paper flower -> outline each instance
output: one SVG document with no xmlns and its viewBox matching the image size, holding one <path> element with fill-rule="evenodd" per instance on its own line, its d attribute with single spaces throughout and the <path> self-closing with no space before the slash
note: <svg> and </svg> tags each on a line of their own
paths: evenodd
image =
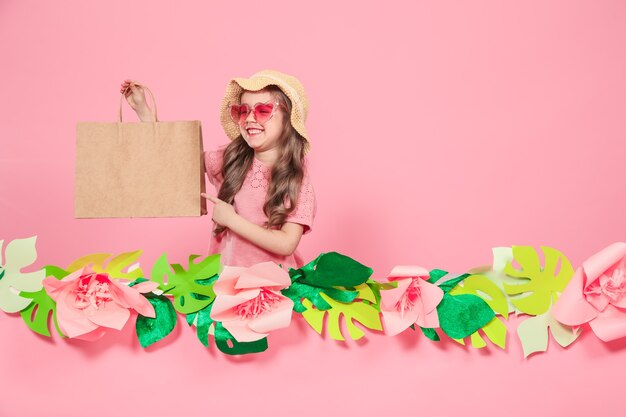
<svg viewBox="0 0 626 417">
<path fill-rule="evenodd" d="M 392 270 L 387 279 L 398 283 L 397 288 L 381 292 L 381 309 L 385 325 L 385 332 L 391 336 L 398 334 L 414 324 L 427 328 L 435 328 L 440 326 L 436 308 L 444 296 L 443 290 L 437 286 L 428 282 L 429 272 L 424 268 L 417 266 L 396 266 Z"/>
<path fill-rule="evenodd" d="M 214 320 L 222 322 L 223 327 L 230 332 L 235 339 L 240 342 L 252 342 L 265 338 L 271 331 L 281 328 L 288 327 L 290 323 L 294 304 L 292 300 L 283 295 L 280 290 L 288 287 L 291 283 L 289 273 L 271 261 L 256 264 L 248 268 L 243 267 L 225 266 L 213 288 L 217 298 L 213 303 L 210 317 Z"/>
<path fill-rule="evenodd" d="M 155 318 L 154 306 L 141 294 L 155 290 L 159 283 L 148 281 L 130 287 L 115 279 L 111 279 L 107 274 L 93 272 L 88 266 L 74 272 L 60 280 L 53 277 L 48 277 L 42 281 L 46 291 L 57 304 L 56 314 L 58 323 L 61 330 L 67 337 L 91 341 L 101 338 L 106 332 L 106 328 L 121 330 L 129 319 L 131 308 L 143 316 Z"/>
<path fill-rule="evenodd" d="M 626 243 L 618 242 L 610 245 L 586 260 L 576 271 L 570 282 L 552 309 L 553 316 L 560 322 L 572 326 L 577 326 L 588 323 L 596 335 L 605 342 L 613 340 L 626 336 Z"/>
</svg>

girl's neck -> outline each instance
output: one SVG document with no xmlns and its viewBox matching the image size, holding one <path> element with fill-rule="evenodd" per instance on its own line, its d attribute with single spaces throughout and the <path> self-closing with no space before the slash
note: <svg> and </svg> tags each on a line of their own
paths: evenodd
<svg viewBox="0 0 626 417">
<path fill-rule="evenodd" d="M 279 155 L 278 148 L 273 148 L 266 151 L 258 151 L 260 152 L 255 151 L 255 158 L 264 165 L 269 166 L 267 167 L 272 167 L 278 159 Z"/>
</svg>

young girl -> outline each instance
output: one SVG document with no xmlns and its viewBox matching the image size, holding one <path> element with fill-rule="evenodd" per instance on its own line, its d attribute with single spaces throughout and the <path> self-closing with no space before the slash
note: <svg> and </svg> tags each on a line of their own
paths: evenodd
<svg viewBox="0 0 626 417">
<path fill-rule="evenodd" d="M 217 189 L 217 196 L 201 194 L 214 204 L 212 218 L 215 224 L 208 253 L 220 253 L 222 265 L 247 267 L 259 262 L 272 261 L 286 268 L 300 268 L 304 263 L 297 249 L 302 235 L 310 232 L 316 212 L 316 202 L 313 187 L 309 178 L 305 156 L 310 147 L 309 138 L 304 125 L 308 110 L 308 102 L 302 85 L 295 77 L 272 70 L 264 70 L 254 74 L 249 78 L 234 78 L 229 81 L 221 107 L 221 123 L 231 143 L 204 153 L 205 170 L 209 180 Z M 142 121 L 154 121 L 141 87 L 126 79 L 122 84 L 121 91 Z"/>
</svg>

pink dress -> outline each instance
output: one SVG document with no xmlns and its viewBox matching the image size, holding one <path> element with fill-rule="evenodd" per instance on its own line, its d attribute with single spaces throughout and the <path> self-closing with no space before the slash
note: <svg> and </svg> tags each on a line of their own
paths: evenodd
<svg viewBox="0 0 626 417">
<path fill-rule="evenodd" d="M 281 264 L 284 269 L 293 268 L 299 268 L 305 264 L 297 249 L 290 256 L 281 256 L 268 251 L 227 229 L 217 239 L 211 232 L 211 239 L 209 247 L 209 254 L 221 253 L 221 265 L 249 267 L 256 263 L 270 261 Z M 248 172 L 241 188 L 234 198 L 233 207 L 238 214 L 261 227 L 268 218 L 263 211 L 263 206 L 270 182 L 271 168 L 255 158 L 252 165 Z M 285 221 L 301 224 L 304 228 L 303 234 L 309 234 L 311 230 L 316 211 L 316 203 L 313 186 L 305 169 L 304 176 L 296 208 Z M 210 182 L 218 191 L 223 181 L 221 177 L 221 169 L 225 145 L 216 150 L 204 152 L 204 158 L 206 173 Z M 207 208 L 210 214 L 212 209 L 212 205 L 209 201 Z"/>
</svg>

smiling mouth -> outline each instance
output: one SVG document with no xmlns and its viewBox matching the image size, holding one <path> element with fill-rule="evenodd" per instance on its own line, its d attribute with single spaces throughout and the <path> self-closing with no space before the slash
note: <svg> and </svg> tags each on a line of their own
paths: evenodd
<svg viewBox="0 0 626 417">
<path fill-rule="evenodd" d="M 251 128 L 246 130 L 249 136 L 253 137 L 258 135 L 264 132 L 262 131 L 264 130 L 253 128 Z"/>
</svg>

